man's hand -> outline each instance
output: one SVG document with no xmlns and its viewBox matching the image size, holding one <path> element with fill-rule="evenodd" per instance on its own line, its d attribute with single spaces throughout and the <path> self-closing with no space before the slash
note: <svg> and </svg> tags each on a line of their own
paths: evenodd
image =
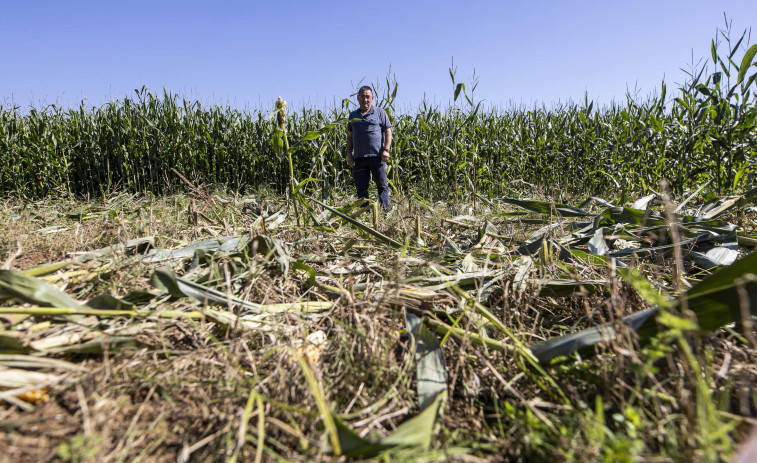
<svg viewBox="0 0 757 463">
<path fill-rule="evenodd" d="M 349 167 L 352 168 L 354 167 L 354 159 L 352 154 L 350 152 L 347 156 L 347 162 Z"/>
<path fill-rule="evenodd" d="M 392 142 L 392 131 L 390 127 L 384 129 L 383 135 L 384 135 L 384 148 L 381 153 L 381 157 L 383 162 L 388 162 L 390 158 L 389 148 Z"/>
</svg>

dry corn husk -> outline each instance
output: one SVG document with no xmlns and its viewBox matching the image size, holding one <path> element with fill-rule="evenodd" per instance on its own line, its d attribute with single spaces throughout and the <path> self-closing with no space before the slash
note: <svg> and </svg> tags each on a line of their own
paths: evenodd
<svg viewBox="0 0 757 463">
<path fill-rule="evenodd" d="M 304 344 L 297 347 L 293 356 L 293 360 L 295 360 L 299 357 L 304 355 L 311 364 L 316 364 L 327 347 L 327 342 L 328 340 L 326 335 L 321 329 L 312 333 L 306 337 Z M 302 341 L 298 341 L 294 344 L 302 344 Z"/>
<path fill-rule="evenodd" d="M 49 391 L 47 388 L 43 388 L 30 391 L 26 392 L 15 397 L 20 400 L 34 405 L 38 405 L 46 403 L 50 400 Z"/>
<path fill-rule="evenodd" d="M 0 367 L 0 387 L 11 388 L 17 388 L 52 383 L 59 381 L 61 378 L 60 376 L 51 374 L 12 368 Z"/>
</svg>

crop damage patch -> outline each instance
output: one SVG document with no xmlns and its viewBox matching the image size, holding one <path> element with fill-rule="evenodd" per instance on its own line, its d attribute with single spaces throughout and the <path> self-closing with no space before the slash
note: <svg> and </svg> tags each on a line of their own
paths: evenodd
<svg viewBox="0 0 757 463">
<path fill-rule="evenodd" d="M 656 455 L 697 447 L 685 435 L 699 432 L 694 398 L 701 393 L 726 414 L 712 415 L 734 425 L 729 439 L 742 440 L 755 413 L 754 329 L 731 324 L 702 337 L 688 319 L 662 319 L 660 332 L 633 334 L 618 320 L 652 307 L 651 289 L 663 303 L 738 264 L 717 263 L 721 254 L 707 252 L 736 241 L 740 259 L 750 258 L 752 212 L 736 201 L 716 219 L 696 220 L 697 204 L 672 218 L 681 222 L 677 239 L 659 208 L 641 212 L 613 205 L 565 208 L 547 201 L 501 199 L 477 208 L 476 215 L 451 216 L 447 204 L 436 210 L 401 206 L 374 226 L 367 215 L 357 215 L 363 226 L 312 205 L 319 219 L 296 227 L 284 201 L 265 200 L 267 209 L 281 211 L 262 236 L 261 217 L 249 211 L 255 199 L 249 196 L 238 209 L 231 198 L 208 203 L 205 211 L 237 226 L 226 236 L 201 221 L 193 229 L 164 225 L 146 247 L 136 233 L 147 225 L 134 213 L 146 200 L 134 198 L 131 207 L 120 206 L 115 218 L 125 223 L 119 243 L 98 241 L 96 230 L 77 242 L 68 231 L 44 235 L 45 246 L 67 249 L 65 260 L 24 268 L 25 260 L 5 258 L 13 272 L 4 274 L 0 364 L 49 401 L 25 402 L 15 395 L 1 408 L 0 449 L 19 460 L 88 458 L 106 462 L 145 456 L 155 460 L 253 458 L 260 454 L 291 459 L 325 458 L 339 444 L 342 452 L 356 457 L 419 458 L 461 452 L 481 457 L 531 455 L 558 457 L 571 445 L 559 427 L 572 430 L 588 456 L 602 453 L 591 434 L 601 418 L 614 440 L 639 444 L 643 454 Z M 555 364 L 541 364 L 528 353 L 537 344 L 600 326 L 612 327 L 617 336 L 580 351 L 571 351 Z M 425 329 L 441 343 L 445 374 L 432 379 L 436 372 L 415 367 L 426 349 L 424 340 L 410 334 L 406 314 L 421 316 Z M 699 368 L 710 378 L 710 391 L 700 391 L 674 330 L 694 337 Z M 445 377 L 446 397 L 421 402 L 419 385 Z M 30 239 L 41 225 L 31 219 L 15 232 L 23 249 L 40 242 Z M 637 430 L 671 415 L 673 432 L 638 434 Z M 151 207 L 164 216 L 180 216 L 174 207 L 186 201 L 169 198 Z M 396 433 L 410 429 L 422 438 L 403 442 Z M 679 259 L 669 243 L 688 240 Z M 335 420 L 333 429 L 327 426 L 321 397 Z M 561 209 L 581 212 L 577 219 L 560 217 Z M 442 404 L 436 417 L 420 404 Z M 672 269 L 678 266 L 682 280 L 677 286 Z M 67 218 L 59 226 L 74 230 Z"/>
</svg>

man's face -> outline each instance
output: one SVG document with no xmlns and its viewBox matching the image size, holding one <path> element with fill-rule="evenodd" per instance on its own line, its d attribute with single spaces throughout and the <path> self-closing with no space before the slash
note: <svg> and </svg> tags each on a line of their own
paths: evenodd
<svg viewBox="0 0 757 463">
<path fill-rule="evenodd" d="M 373 100 L 373 96 L 371 90 L 362 90 L 358 95 L 358 100 L 360 107 L 361 112 L 367 112 L 371 108 Z"/>
</svg>

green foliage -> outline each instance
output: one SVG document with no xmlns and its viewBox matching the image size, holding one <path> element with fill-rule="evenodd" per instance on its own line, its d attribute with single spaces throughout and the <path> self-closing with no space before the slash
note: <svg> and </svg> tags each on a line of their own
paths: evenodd
<svg viewBox="0 0 757 463">
<path fill-rule="evenodd" d="M 62 462 L 81 463 L 88 462 L 94 460 L 100 450 L 100 445 L 102 440 L 98 434 L 77 434 L 68 441 L 63 443 L 58 447 L 57 456 Z"/>
<path fill-rule="evenodd" d="M 717 72 L 710 75 L 706 66 L 690 70 L 676 97 L 669 98 L 664 81 L 659 96 L 642 102 L 628 95 L 625 103 L 598 108 L 591 102 L 561 104 L 554 107 L 485 109 L 473 98 L 478 79 L 466 85 L 455 81 L 455 68 L 450 67 L 455 101 L 447 111 L 423 102 L 414 114 L 398 114 L 394 108 L 398 85 L 387 78 L 385 96 L 377 92 L 378 104 L 386 109 L 394 126 L 390 180 L 395 191 L 414 186 L 447 197 L 476 192 L 505 195 L 526 184 L 559 189 L 567 193 L 590 193 L 614 189 L 620 195 L 649 190 L 666 178 L 677 192 L 709 182 L 717 192 L 742 187 L 756 168 L 757 116 L 754 63 L 757 44 L 747 49 L 743 37 L 731 44 L 729 30 L 724 32 L 726 51 L 714 39 L 710 49 Z M 62 109 L 54 105 L 42 109 L 0 108 L 0 192 L 38 198 L 58 192 L 99 196 L 115 190 L 166 192 L 183 186 L 174 170 L 193 182 L 223 185 L 234 191 L 265 186 L 284 191 L 290 179 L 288 159 L 279 155 L 281 133 L 264 110 L 248 112 L 220 106 L 204 107 L 198 102 L 184 100 L 170 93 L 154 94 L 142 87 L 133 96 L 95 108 Z M 335 188 L 346 186 L 350 177 L 344 158 L 345 133 L 338 128 L 344 124 L 351 103 L 345 99 L 341 107 L 325 111 L 310 108 L 288 114 L 285 123 L 294 178 L 317 177 L 324 195 Z"/>
</svg>

